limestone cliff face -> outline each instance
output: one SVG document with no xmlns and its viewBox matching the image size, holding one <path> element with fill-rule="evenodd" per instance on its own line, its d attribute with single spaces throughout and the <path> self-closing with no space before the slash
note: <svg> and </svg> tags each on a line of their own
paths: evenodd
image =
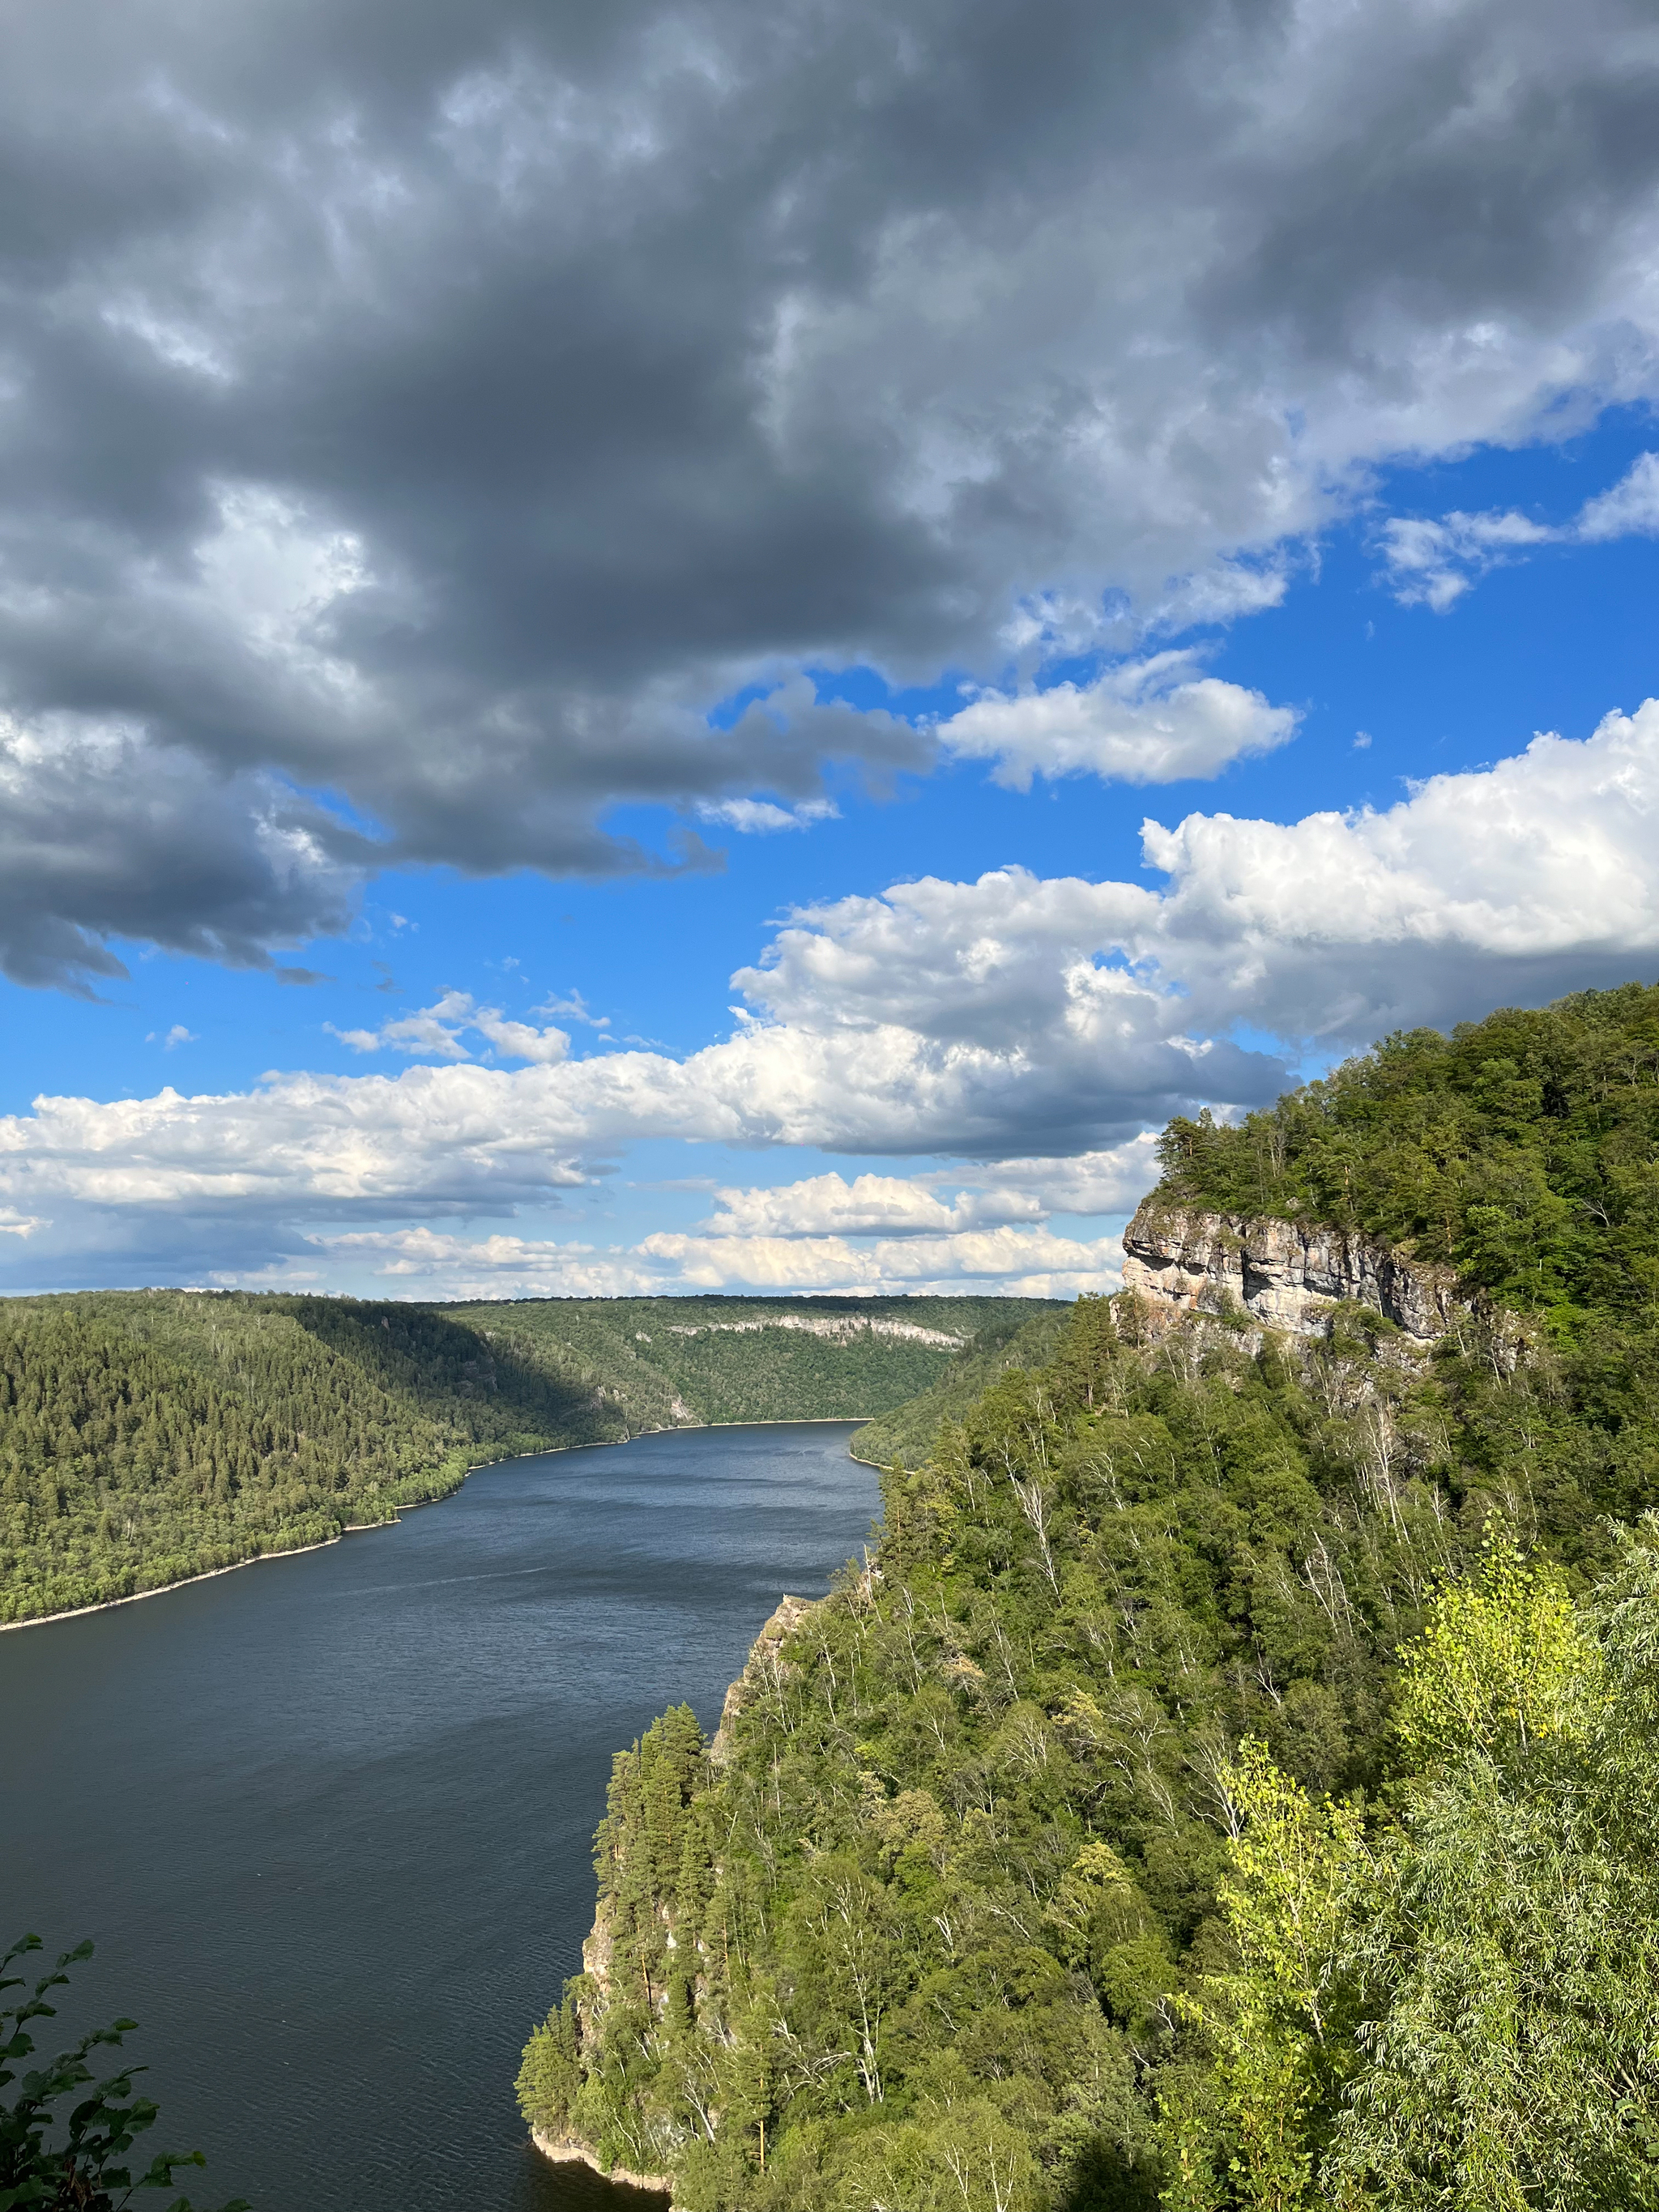
<svg viewBox="0 0 1659 2212">
<path fill-rule="evenodd" d="M 1168 1206 L 1155 1198 L 1144 1201 L 1124 1235 L 1123 1286 L 1150 1299 L 1154 1310 L 1219 1312 L 1241 1310 L 1267 1327 L 1306 1335 L 1317 1333 L 1333 1301 L 1369 1304 L 1419 1343 L 1434 1340 L 1474 1309 L 1450 1269 L 1412 1261 L 1380 1243 L 1331 1227 L 1301 1225 L 1275 1218 L 1247 1218 Z"/>
</svg>

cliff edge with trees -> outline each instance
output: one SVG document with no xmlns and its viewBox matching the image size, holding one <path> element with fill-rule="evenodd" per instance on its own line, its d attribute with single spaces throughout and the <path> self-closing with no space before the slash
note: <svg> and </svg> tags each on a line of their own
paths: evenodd
<svg viewBox="0 0 1659 2212">
<path fill-rule="evenodd" d="M 1659 2204 L 1659 991 L 1632 988 L 1399 1038 L 1236 1127 L 1178 1121 L 1165 1135 L 1159 1208 L 1329 1229 L 1455 1279 L 1441 1334 L 1420 1338 L 1363 1301 L 1332 1302 L 1306 1330 L 1273 1328 L 1237 1300 L 1183 1313 L 1145 1296 L 1080 1304 L 1050 1357 L 1002 1373 L 916 1467 L 889 1469 L 880 1546 L 755 1659 L 713 1745 L 680 1707 L 619 1756 L 597 1850 L 599 1905 L 582 1972 L 526 2050 L 520 2097 L 542 2137 L 581 2142 L 602 2165 L 669 2175 L 684 2212 L 1069 2212 L 1339 2206 L 1491 2212 Z"/>
</svg>

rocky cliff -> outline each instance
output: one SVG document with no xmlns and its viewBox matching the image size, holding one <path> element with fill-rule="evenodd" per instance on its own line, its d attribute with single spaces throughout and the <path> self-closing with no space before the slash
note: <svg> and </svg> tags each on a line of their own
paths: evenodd
<svg viewBox="0 0 1659 2212">
<path fill-rule="evenodd" d="M 1369 1305 L 1419 1342 L 1432 1341 L 1474 1309 L 1451 1270 L 1421 1263 L 1374 1241 L 1328 1226 L 1300 1224 L 1277 1218 L 1247 1218 L 1171 1206 L 1154 1197 L 1143 1203 L 1124 1234 L 1123 1285 L 1168 1311 L 1243 1312 L 1268 1327 L 1304 1335 L 1317 1334 L 1333 1302 L 1354 1302 Z"/>
<path fill-rule="evenodd" d="M 724 1701 L 720 1722 L 708 1748 L 711 1763 L 717 1768 L 727 1763 L 731 1753 L 732 1730 L 738 1716 L 757 1692 L 769 1686 L 777 1690 L 784 1664 L 781 1656 L 783 1645 L 796 1626 L 821 1602 L 786 1594 L 763 1626 L 752 1645 L 742 1673 L 730 1686 Z"/>
</svg>

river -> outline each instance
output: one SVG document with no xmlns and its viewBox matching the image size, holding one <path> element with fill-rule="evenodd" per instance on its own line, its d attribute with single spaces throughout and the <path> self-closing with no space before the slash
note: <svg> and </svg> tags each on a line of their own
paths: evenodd
<svg viewBox="0 0 1659 2212">
<path fill-rule="evenodd" d="M 520 1461 L 475 1473 L 453 1498 L 329 1547 L 195 1583 L 145 1601 L 0 1636 L 0 1936 L 37 1930 L 52 1954 L 91 1934 L 98 1951 L 39 2040 L 124 2012 L 142 2024 L 129 2045 L 162 2112 L 148 2148 L 202 2148 L 209 2167 L 185 2184 L 198 2209 L 245 2195 L 258 2212 L 591 2212 L 662 2203 L 543 2162 L 526 2144 L 511 2094 L 521 2044 L 579 1961 L 594 1900 L 590 1849 L 613 1753 L 682 1698 L 712 1730 L 726 1687 L 782 1591 L 814 1595 L 862 1542 L 878 1504 L 874 1472 L 848 1456 L 848 1424 L 690 1430 Z"/>
</svg>

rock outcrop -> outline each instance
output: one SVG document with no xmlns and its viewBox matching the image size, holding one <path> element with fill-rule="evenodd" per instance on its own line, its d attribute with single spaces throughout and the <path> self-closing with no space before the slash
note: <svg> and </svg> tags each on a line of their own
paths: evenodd
<svg viewBox="0 0 1659 2212">
<path fill-rule="evenodd" d="M 781 1647 L 800 1621 L 820 1602 L 786 1594 L 757 1636 L 741 1674 L 728 1687 L 719 1726 L 709 1745 L 709 1758 L 716 1767 L 725 1765 L 731 1756 L 732 1724 L 746 1703 L 763 1684 L 777 1685 L 781 1662 Z"/>
<path fill-rule="evenodd" d="M 844 1341 L 863 1335 L 900 1341 L 919 1343 L 951 1351 L 961 1350 L 969 1340 L 959 1334 L 934 1329 L 910 1322 L 881 1316 L 802 1316 L 786 1313 L 732 1322 L 702 1322 L 697 1325 L 666 1324 L 666 1334 L 689 1339 L 717 1334 L 756 1334 L 766 1330 L 779 1329 Z M 642 1331 L 635 1334 L 641 1340 L 651 1341 Z"/>
<path fill-rule="evenodd" d="M 1328 1226 L 1299 1224 L 1277 1218 L 1247 1218 L 1170 1206 L 1155 1197 L 1144 1202 L 1124 1234 L 1123 1288 L 1147 1297 L 1155 1310 L 1243 1314 L 1268 1327 L 1304 1335 L 1317 1334 L 1333 1303 L 1352 1302 L 1369 1305 L 1418 1342 L 1433 1341 L 1474 1309 L 1451 1269 L 1416 1261 L 1371 1240 Z"/>
<path fill-rule="evenodd" d="M 533 2128 L 531 2131 L 532 2142 L 543 2156 L 556 2163 L 581 2163 L 609 2182 L 666 2195 L 672 2191 L 673 2179 L 669 2175 L 638 2172 L 624 2166 L 607 2167 L 589 2146 L 568 2137 L 553 2138 Z"/>
</svg>

